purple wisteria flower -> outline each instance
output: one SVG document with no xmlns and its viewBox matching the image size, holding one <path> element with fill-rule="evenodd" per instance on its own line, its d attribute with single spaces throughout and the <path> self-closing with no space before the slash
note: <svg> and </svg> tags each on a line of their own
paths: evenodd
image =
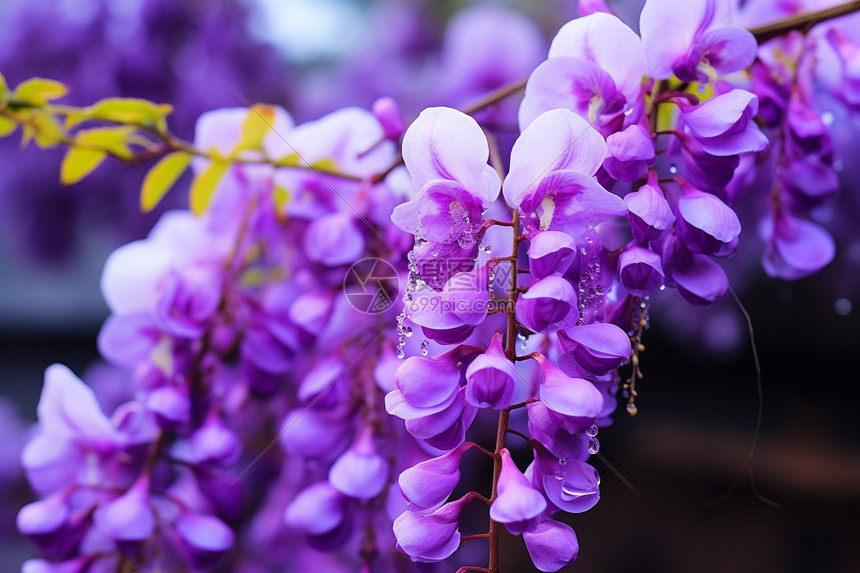
<svg viewBox="0 0 860 573">
<path fill-rule="evenodd" d="M 746 30 L 731 26 L 732 6 L 730 0 L 693 0 L 679 4 L 668 0 L 647 0 L 642 10 L 640 18 L 640 31 L 642 35 L 642 44 L 648 65 L 648 74 L 661 81 L 674 75 L 683 81 L 714 82 L 719 74 L 724 74 L 744 69 L 752 63 L 755 57 L 757 46 L 754 36 Z"/>
<path fill-rule="evenodd" d="M 416 236 L 416 244 L 427 244 L 421 251 L 417 265 L 423 276 L 427 271 L 428 249 L 438 257 L 440 250 L 450 248 L 464 258 L 471 258 L 477 247 L 477 236 L 483 221 L 483 211 L 496 200 L 500 189 L 499 175 L 488 165 L 489 149 L 486 137 L 474 119 L 456 110 L 440 107 L 426 109 L 407 130 L 403 140 L 403 158 L 417 193 L 411 200 L 395 208 L 391 220 L 400 228 Z M 444 275 L 424 280 L 438 290 L 451 275 Z"/>
<path fill-rule="evenodd" d="M 642 114 L 641 83 L 647 69 L 640 39 L 630 28 L 614 15 L 596 12 L 567 23 L 553 39 L 547 59 L 530 76 L 519 114 L 520 127 L 524 130 L 544 112 L 560 108 L 574 111 L 606 136 L 638 122 Z"/>
<path fill-rule="evenodd" d="M 606 156 L 606 144 L 602 136 L 581 117 L 567 110 L 556 109 L 540 116 L 527 127 L 514 145 L 511 155 L 511 169 L 505 180 L 503 190 L 506 203 L 523 214 L 525 229 L 533 231 L 546 230 L 563 231 L 576 239 L 590 227 L 594 227 L 612 217 L 626 214 L 626 205 L 621 198 L 605 190 L 593 177 Z"/>
</svg>

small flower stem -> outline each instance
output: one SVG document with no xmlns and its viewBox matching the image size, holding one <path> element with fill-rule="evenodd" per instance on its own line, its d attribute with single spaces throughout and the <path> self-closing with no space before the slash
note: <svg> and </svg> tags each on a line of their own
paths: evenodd
<svg viewBox="0 0 860 573">
<path fill-rule="evenodd" d="M 510 428 L 508 428 L 507 432 L 509 433 L 520 437 L 528 442 L 532 439 L 531 438 L 525 434 L 514 429 Z"/>
<path fill-rule="evenodd" d="M 473 114 L 500 101 L 517 93 L 525 88 L 527 81 L 527 77 L 507 83 L 481 97 L 465 107 L 461 111 L 469 115 Z"/>
<path fill-rule="evenodd" d="M 505 356 L 514 363 L 516 359 L 516 341 L 518 326 L 514 309 L 519 292 L 517 259 L 519 244 L 519 212 L 513 209 L 512 228 L 513 232 L 512 251 L 510 257 L 504 257 L 511 261 L 511 282 L 509 290 L 509 299 L 511 303 L 511 307 L 507 314 L 507 327 L 505 345 Z M 500 411 L 494 458 L 494 464 L 492 490 L 490 502 L 494 501 L 498 495 L 498 484 L 501 473 L 501 452 L 505 446 L 510 417 L 510 408 Z M 491 573 L 498 573 L 500 568 L 499 549 L 500 523 L 490 519 L 490 525 L 488 534 L 489 552 L 489 565 L 487 571 Z"/>
</svg>

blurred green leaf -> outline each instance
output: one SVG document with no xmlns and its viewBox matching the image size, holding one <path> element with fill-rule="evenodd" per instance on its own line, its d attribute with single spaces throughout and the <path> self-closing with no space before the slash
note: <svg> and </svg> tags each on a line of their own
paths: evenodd
<svg viewBox="0 0 860 573">
<path fill-rule="evenodd" d="M 23 123 L 22 142 L 22 146 L 26 146 L 32 138 L 38 146 L 42 148 L 51 148 L 63 143 L 66 135 L 61 126 L 55 117 L 39 112 L 27 114 L 27 122 Z"/>
<path fill-rule="evenodd" d="M 143 125 L 156 127 L 160 131 L 166 131 L 166 116 L 173 110 L 169 104 L 156 104 L 147 100 L 131 98 L 108 98 L 99 101 L 88 110 L 88 119 L 104 120 L 118 123 Z"/>
<path fill-rule="evenodd" d="M 133 154 L 128 144 L 129 137 L 137 130 L 134 126 L 118 126 L 114 127 L 105 127 L 95 128 L 78 131 L 75 135 L 75 144 L 85 147 L 101 149 L 123 159 L 128 159 L 132 158 Z"/>
<path fill-rule="evenodd" d="M 41 78 L 33 78 L 23 82 L 17 86 L 14 92 L 13 97 L 24 102 L 36 105 L 42 106 L 54 99 L 60 98 L 68 93 L 68 88 L 60 82 L 54 80 Z"/>
<path fill-rule="evenodd" d="M 192 156 L 188 153 L 183 151 L 177 151 L 164 157 L 150 169 L 145 178 L 141 189 L 140 204 L 142 212 L 150 212 L 163 198 L 190 164 Z"/>
<path fill-rule="evenodd" d="M 0 138 L 7 136 L 13 133 L 16 129 L 19 123 L 7 117 L 0 117 Z"/>
<path fill-rule="evenodd" d="M 275 120 L 275 108 L 271 106 L 263 104 L 256 104 L 248 112 L 242 126 L 240 137 L 234 148 L 233 153 L 243 150 L 262 150 L 262 140 L 270 130 Z"/>
<path fill-rule="evenodd" d="M 65 185 L 69 185 L 80 181 L 94 170 L 104 161 L 107 156 L 106 152 L 97 150 L 85 149 L 72 147 L 67 152 L 62 162 L 60 180 Z"/>
<path fill-rule="evenodd" d="M 190 191 L 190 208 L 195 214 L 200 215 L 204 213 L 208 207 L 214 195 L 215 190 L 222 177 L 230 166 L 230 163 L 222 160 L 215 160 L 203 171 L 197 176 L 192 184 Z"/>
</svg>

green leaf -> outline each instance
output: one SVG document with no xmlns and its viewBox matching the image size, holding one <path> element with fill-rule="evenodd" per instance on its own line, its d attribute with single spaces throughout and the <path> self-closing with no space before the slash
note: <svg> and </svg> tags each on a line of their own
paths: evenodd
<svg viewBox="0 0 860 573">
<path fill-rule="evenodd" d="M 99 101 L 89 109 L 89 119 L 105 120 L 117 123 L 153 126 L 162 131 L 166 131 L 166 116 L 173 110 L 169 104 L 156 104 L 147 100 L 131 98 L 108 98 Z"/>
<path fill-rule="evenodd" d="M 156 207 L 189 165 L 192 157 L 188 152 L 178 151 L 164 157 L 147 173 L 142 186 L 140 200 L 140 204 L 142 212 L 149 212 Z"/>
<path fill-rule="evenodd" d="M 12 97 L 21 101 L 37 105 L 45 105 L 50 101 L 62 97 L 68 93 L 68 88 L 63 84 L 55 80 L 40 78 L 33 78 L 23 82 L 17 86 Z"/>
<path fill-rule="evenodd" d="M 0 100 L 1 100 L 5 97 L 8 92 L 8 85 L 2 73 L 0 73 Z"/>
<path fill-rule="evenodd" d="M 32 124 L 34 129 L 31 134 L 37 145 L 42 148 L 50 148 L 55 147 L 64 141 L 65 134 L 57 119 L 53 116 L 42 113 L 38 113 L 33 116 Z"/>
<path fill-rule="evenodd" d="M 197 176 L 192 184 L 190 191 L 190 208 L 196 215 L 200 215 L 204 213 L 208 207 L 214 195 L 215 190 L 218 184 L 230 165 L 227 161 L 215 160 L 206 169 Z"/>
<path fill-rule="evenodd" d="M 128 145 L 128 139 L 137 129 L 133 126 L 118 126 L 114 127 L 102 127 L 78 131 L 75 135 L 75 144 L 90 148 L 95 148 L 106 151 L 122 159 L 130 159 L 133 155 L 131 150 Z"/>
<path fill-rule="evenodd" d="M 290 195 L 288 190 L 280 186 L 276 185 L 272 189 L 273 195 L 273 200 L 275 205 L 278 212 L 281 212 L 283 208 L 287 203 Z"/>
<path fill-rule="evenodd" d="M 253 108 L 249 109 L 241 129 L 240 137 L 233 149 L 234 154 L 242 150 L 262 150 L 262 141 L 273 125 L 275 118 L 275 108 L 271 106 L 263 104 L 255 104 Z"/>
<path fill-rule="evenodd" d="M 107 157 L 107 153 L 103 151 L 77 148 L 73 147 L 66 154 L 62 162 L 60 180 L 65 185 L 69 185 L 80 181 L 98 167 Z"/>
<path fill-rule="evenodd" d="M 17 129 L 18 123 L 12 119 L 0 116 L 0 138 L 7 136 L 11 134 Z"/>
</svg>

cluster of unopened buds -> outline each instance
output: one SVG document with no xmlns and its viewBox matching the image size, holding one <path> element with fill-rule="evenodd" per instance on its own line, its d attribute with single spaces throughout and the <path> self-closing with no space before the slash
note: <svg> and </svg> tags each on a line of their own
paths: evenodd
<svg viewBox="0 0 860 573">
<path fill-rule="evenodd" d="M 108 259 L 101 286 L 112 313 L 98 339 L 105 359 L 122 368 L 130 399 L 106 417 L 91 390 L 62 365 L 49 368 L 39 408 L 39 430 L 22 457 L 30 482 L 42 499 L 21 509 L 17 525 L 43 548 L 48 559 L 27 562 L 25 573 L 215 569 L 219 561 L 237 572 L 323 563 L 326 571 L 408 570 L 411 561 L 456 563 L 464 571 L 499 572 L 499 527 L 521 536 L 536 568 L 556 572 L 574 561 L 580 549 L 573 528 L 558 516 L 590 510 L 599 500 L 600 475 L 588 461 L 599 453 L 598 429 L 609 425 L 621 390 L 633 415 L 643 334 L 649 323 L 650 296 L 669 288 L 699 307 L 721 299 L 730 286 L 719 260 L 738 249 L 742 223 L 732 206 L 766 165 L 772 184 L 759 225 L 767 273 L 794 279 L 820 269 L 834 257 L 833 239 L 808 217 L 835 193 L 837 166 L 826 123 L 814 113 L 814 97 L 796 79 L 808 52 L 807 39 L 798 32 L 759 47 L 753 33 L 732 25 L 729 2 L 648 0 L 642 11 L 638 35 L 600 2 L 582 3 L 585 14 L 562 27 L 526 85 L 518 119 L 521 132 L 508 155 L 472 116 L 448 107 L 427 108 L 405 131 L 395 102 L 379 99 L 372 112 L 350 107 L 298 126 L 278 108 L 260 150 L 243 152 L 247 162 L 232 165 L 205 215 L 168 212 L 147 239 L 122 247 Z M 240 136 L 247 109 L 212 111 L 199 121 L 194 146 L 228 153 Z M 835 27 L 825 38 L 839 53 L 849 88 L 859 51 Z M 462 489 L 482 479 L 464 468 L 472 449 L 493 461 L 483 493 Z M 489 529 L 461 532 L 462 512 L 474 502 L 488 505 Z M 454 554 L 471 539 L 489 542 L 489 565 L 466 563 L 475 553 Z M 496 443 L 480 445 L 472 426 L 490 419 L 479 410 L 494 410 Z M 276 163 L 291 155 L 301 160 L 291 167 Z M 192 166 L 202 173 L 209 163 L 199 156 Z"/>
</svg>

